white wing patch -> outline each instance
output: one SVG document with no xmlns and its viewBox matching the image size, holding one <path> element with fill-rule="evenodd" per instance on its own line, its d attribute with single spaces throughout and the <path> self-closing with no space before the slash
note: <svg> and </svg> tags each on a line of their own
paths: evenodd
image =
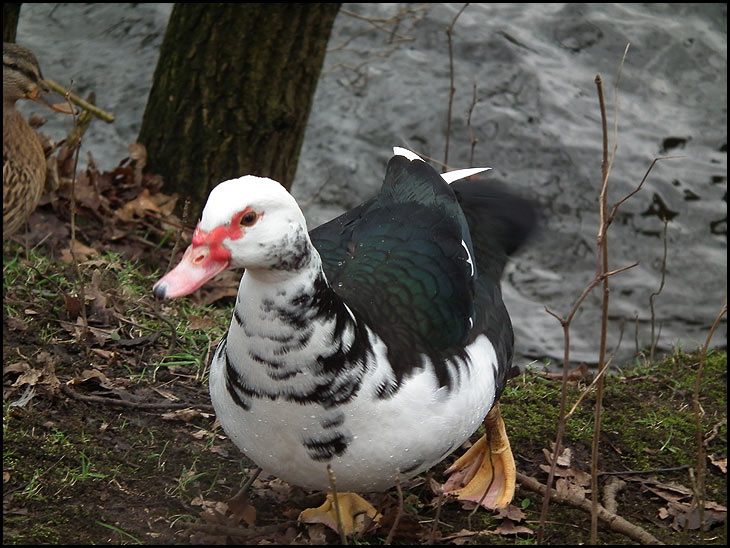
<svg viewBox="0 0 730 548">
<path fill-rule="evenodd" d="M 469 168 L 451 171 L 441 174 L 442 179 L 450 184 L 455 181 L 483 172 L 492 169 L 487 167 L 483 167 L 479 168 Z M 419 160 L 423 161 L 423 159 L 415 153 L 407 149 L 400 147 L 393 147 L 394 155 L 398 155 L 403 156 L 412 161 L 415 160 Z"/>
<path fill-rule="evenodd" d="M 394 155 L 400 155 L 405 157 L 410 160 L 419 160 L 424 161 L 418 155 L 411 151 L 401 147 L 393 147 Z"/>
<path fill-rule="evenodd" d="M 464 240 L 463 239 L 461 243 L 467 254 L 467 261 L 470 266 L 471 270 L 471 274 L 469 274 L 473 277 L 475 273 L 475 270 L 471 255 L 470 254 L 468 247 Z"/>
<path fill-rule="evenodd" d="M 457 170 L 452 171 L 441 174 L 441 177 L 449 184 L 455 181 L 480 173 L 492 169 L 487 167 L 481 168 L 469 168 Z"/>
</svg>

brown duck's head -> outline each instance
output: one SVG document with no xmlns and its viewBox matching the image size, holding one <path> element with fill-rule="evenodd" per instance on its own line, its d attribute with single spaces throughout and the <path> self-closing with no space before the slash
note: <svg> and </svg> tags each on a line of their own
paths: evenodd
<svg viewBox="0 0 730 548">
<path fill-rule="evenodd" d="M 29 99 L 58 112 L 68 113 L 72 112 L 69 106 L 64 104 L 53 104 L 43 95 L 48 95 L 48 88 L 44 80 L 36 58 L 33 53 L 24 47 L 16 44 L 3 42 L 3 108 L 12 108 L 18 99 Z"/>
</svg>

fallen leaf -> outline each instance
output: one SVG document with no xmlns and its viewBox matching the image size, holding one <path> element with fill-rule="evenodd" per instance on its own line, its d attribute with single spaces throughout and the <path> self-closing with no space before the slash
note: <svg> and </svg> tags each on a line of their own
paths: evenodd
<svg viewBox="0 0 730 548">
<path fill-rule="evenodd" d="M 94 248 L 87 246 L 75 239 L 69 248 L 63 249 L 60 253 L 60 261 L 66 263 L 74 263 L 74 253 L 75 255 L 75 261 L 86 261 L 91 257 L 96 257 L 101 254 Z M 73 248 L 73 255 L 71 251 Z"/>
<path fill-rule="evenodd" d="M 252 527 L 255 524 L 257 512 L 255 507 L 250 504 L 245 496 L 243 497 L 235 497 L 228 501 L 228 506 L 230 511 L 239 521 L 243 521 Z"/>
<path fill-rule="evenodd" d="M 193 316 L 189 318 L 188 325 L 189 329 L 198 330 L 208 330 L 216 327 L 217 323 L 214 319 L 208 316 L 205 317 Z"/>
<path fill-rule="evenodd" d="M 557 465 L 559 466 L 566 467 L 570 466 L 571 461 L 572 457 L 572 450 L 567 447 L 563 447 L 561 453 L 557 459 Z M 550 464 L 552 461 L 554 450 L 554 444 L 550 444 L 552 445 L 552 449 L 543 448 L 543 453 L 545 457 L 547 462 Z"/>
<path fill-rule="evenodd" d="M 533 530 L 525 526 L 517 525 L 510 520 L 504 520 L 497 528 L 489 532 L 489 533 L 506 536 L 507 535 L 530 534 L 534 534 Z"/>
<path fill-rule="evenodd" d="M 719 458 L 714 455 L 710 455 L 709 458 L 711 463 L 715 466 L 720 469 L 723 474 L 727 474 L 727 457 L 719 457 Z"/>
<path fill-rule="evenodd" d="M 207 413 L 191 408 L 186 408 L 164 413 L 160 417 L 165 420 L 181 420 L 185 422 L 190 422 L 198 418 L 210 418 L 211 414 Z"/>
<path fill-rule="evenodd" d="M 580 500 L 585 498 L 585 489 L 581 486 L 573 482 L 569 479 L 563 478 L 559 478 L 556 482 L 556 491 L 562 494 L 567 496 L 574 497 Z"/>
<path fill-rule="evenodd" d="M 15 381 L 12 386 L 18 387 L 26 384 L 30 386 L 42 386 L 48 388 L 52 394 L 56 393 L 60 387 L 60 382 L 56 376 L 55 369 L 56 358 L 44 350 L 36 356 L 36 363 L 42 366 L 33 368 L 29 365 Z"/>
<path fill-rule="evenodd" d="M 505 518 L 518 523 L 525 519 L 526 516 L 522 509 L 512 504 L 499 510 L 495 517 L 500 518 Z"/>
<path fill-rule="evenodd" d="M 10 330 L 17 331 L 27 331 L 28 326 L 23 319 L 15 317 L 7 317 L 4 321 L 7 326 Z"/>
<path fill-rule="evenodd" d="M 314 545 L 327 545 L 327 535 L 326 530 L 324 525 L 315 523 L 308 526 L 307 529 L 307 534 L 309 537 L 310 543 Z"/>
<path fill-rule="evenodd" d="M 581 363 L 572 370 L 568 372 L 567 377 L 567 381 L 570 383 L 574 383 L 582 379 L 587 376 L 589 369 L 585 363 Z M 562 380 L 563 376 L 563 372 L 557 373 L 543 372 L 538 374 L 544 378 L 555 380 Z"/>
<path fill-rule="evenodd" d="M 130 222 L 137 218 L 144 217 L 146 211 L 162 214 L 160 209 L 152 198 L 151 198 L 149 190 L 144 188 L 137 198 L 125 204 L 122 209 L 115 212 L 115 216 L 120 220 Z"/>
</svg>

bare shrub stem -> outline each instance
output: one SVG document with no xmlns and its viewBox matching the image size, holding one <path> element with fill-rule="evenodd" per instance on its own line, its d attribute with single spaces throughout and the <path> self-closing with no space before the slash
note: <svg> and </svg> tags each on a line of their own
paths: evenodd
<svg viewBox="0 0 730 548">
<path fill-rule="evenodd" d="M 455 92 L 454 79 L 453 49 L 452 46 L 452 32 L 457 20 L 469 4 L 470 3 L 465 3 L 458 12 L 446 30 L 448 44 L 449 58 L 450 84 L 447 117 L 446 140 L 444 158 L 444 166 L 448 166 L 449 145 L 450 141 L 453 100 Z"/>
<path fill-rule="evenodd" d="M 695 419 L 697 452 L 696 459 L 696 476 L 694 493 L 694 498 L 692 506 L 696 505 L 699 512 L 700 524 L 700 530 L 704 531 L 704 512 L 706 496 L 705 489 L 705 478 L 706 466 L 705 443 L 702 426 L 702 409 L 699 400 L 704 365 L 711 339 L 721 319 L 727 312 L 727 295 L 725 295 L 724 302 L 711 327 L 704 345 L 701 350 L 695 381 L 695 385 L 691 402 Z M 690 508 L 688 515 L 692 514 L 694 508 Z"/>
</svg>

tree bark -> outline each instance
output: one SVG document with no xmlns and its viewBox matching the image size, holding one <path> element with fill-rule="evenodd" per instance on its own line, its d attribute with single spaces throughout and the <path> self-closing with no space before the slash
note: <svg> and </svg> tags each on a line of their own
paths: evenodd
<svg viewBox="0 0 730 548">
<path fill-rule="evenodd" d="M 3 42 L 15 43 L 16 39 L 17 24 L 18 24 L 21 3 L 3 3 Z"/>
<path fill-rule="evenodd" d="M 221 181 L 247 174 L 270 177 L 289 188 L 294 177 L 308 116 L 324 57 L 329 36 L 339 5 L 326 3 L 294 4 L 187 4 L 174 5 L 162 47 L 138 140 L 147 147 L 147 169 L 164 177 L 166 190 L 189 196 L 194 205 L 203 205 L 211 188 Z"/>
</svg>

